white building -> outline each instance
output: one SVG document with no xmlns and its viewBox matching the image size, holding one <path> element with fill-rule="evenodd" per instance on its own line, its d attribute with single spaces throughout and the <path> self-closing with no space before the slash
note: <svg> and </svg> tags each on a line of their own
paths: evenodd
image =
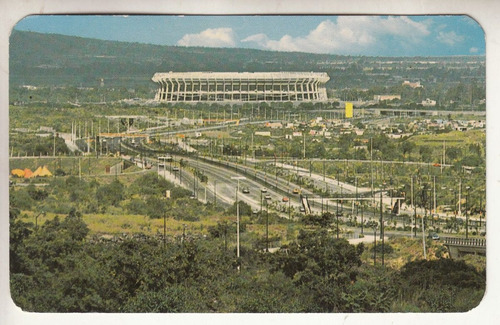
<svg viewBox="0 0 500 325">
<path fill-rule="evenodd" d="M 160 85 L 154 99 L 161 102 L 186 102 L 209 101 L 231 101 L 235 102 L 256 101 L 327 101 L 327 96 L 325 84 L 330 78 L 326 73 L 302 72 L 244 72 L 240 73 L 232 72 L 170 72 L 166 73 L 155 73 L 152 80 Z"/>
<path fill-rule="evenodd" d="M 421 102 L 422 106 L 429 107 L 436 106 L 436 101 L 434 100 L 432 100 L 428 98 L 425 100 Z"/>
</svg>

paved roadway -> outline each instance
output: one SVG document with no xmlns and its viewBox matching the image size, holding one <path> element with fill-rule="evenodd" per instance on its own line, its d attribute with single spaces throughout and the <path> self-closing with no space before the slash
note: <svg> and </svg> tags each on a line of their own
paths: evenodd
<svg viewBox="0 0 500 325">
<path fill-rule="evenodd" d="M 240 181 L 240 190 L 238 193 L 238 200 L 242 200 L 251 206 L 253 211 L 260 211 L 261 207 L 265 210 L 267 204 L 271 208 L 285 211 L 282 216 L 288 216 L 288 203 L 282 202 L 284 194 L 269 184 L 269 178 L 266 186 L 266 178 L 262 172 L 252 171 L 249 167 L 240 166 L 238 171 L 223 165 L 217 166 L 210 162 L 202 159 L 191 158 L 187 157 L 173 156 L 172 166 L 177 166 L 181 158 L 187 162 L 187 166 L 182 169 L 182 186 L 191 190 L 196 189 L 196 196 L 200 201 L 205 202 L 205 188 L 206 190 L 206 200 L 214 202 L 216 192 L 217 204 L 222 204 L 226 206 L 232 205 L 236 199 L 236 194 L 237 180 L 233 177 L 246 177 Z M 159 174 L 179 185 L 179 175 L 181 171 L 171 172 L 170 163 L 167 162 L 166 168 L 160 167 Z M 197 180 L 197 184 L 195 187 L 193 173 L 195 169 L 201 172 L 208 177 L 208 183 L 204 184 Z M 290 207 L 293 207 L 297 212 L 300 206 L 297 195 L 290 197 Z M 248 189 L 249 193 L 243 193 L 243 189 Z M 266 193 L 261 192 L 262 188 L 266 188 Z M 253 177 L 249 176 L 253 172 Z M 270 195 L 270 199 L 265 198 Z"/>
</svg>

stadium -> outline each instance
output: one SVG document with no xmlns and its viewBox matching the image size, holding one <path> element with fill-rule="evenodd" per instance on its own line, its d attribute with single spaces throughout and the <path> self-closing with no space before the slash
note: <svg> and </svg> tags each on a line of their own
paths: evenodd
<svg viewBox="0 0 500 325">
<path fill-rule="evenodd" d="M 227 102 L 284 101 L 327 101 L 327 96 L 325 84 L 330 78 L 326 73 L 302 72 L 244 72 L 240 73 L 230 72 L 170 72 L 166 73 L 155 73 L 152 80 L 160 85 L 154 100 L 162 102 L 186 102 L 211 101 L 216 102 L 223 101 Z"/>
</svg>

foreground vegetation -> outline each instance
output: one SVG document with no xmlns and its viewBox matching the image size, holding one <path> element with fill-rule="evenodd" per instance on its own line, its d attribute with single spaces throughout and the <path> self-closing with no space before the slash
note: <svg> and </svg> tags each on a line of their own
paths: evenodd
<svg viewBox="0 0 500 325">
<path fill-rule="evenodd" d="M 466 311 L 479 304 L 485 289 L 485 273 L 463 262 L 444 258 L 408 262 L 400 269 L 363 262 L 361 256 L 371 247 L 361 244 L 351 245 L 344 239 L 335 239 L 324 229 L 302 230 L 294 242 L 273 254 L 254 249 L 242 249 L 241 258 L 237 259 L 233 250 L 224 245 L 223 238 L 212 235 L 207 238 L 196 236 L 169 237 L 166 242 L 154 237 L 146 236 L 116 240 L 89 240 L 89 229 L 77 211 L 73 210 L 64 218 L 57 217 L 37 227 L 22 220 L 18 209 L 10 209 L 11 228 L 10 239 L 11 292 L 14 300 L 24 310 L 42 312 L 353 312 L 422 311 L 447 312 Z"/>
<path fill-rule="evenodd" d="M 236 259 L 235 247 L 234 207 L 225 210 L 185 198 L 188 193 L 151 173 L 136 175 L 128 187 L 120 182 L 120 178 L 81 180 L 74 176 L 59 177 L 50 181 L 50 190 L 33 186 L 16 187 L 10 191 L 10 262 L 12 298 L 23 310 L 41 312 L 367 312 L 466 311 L 479 304 L 485 289 L 484 260 L 473 264 L 447 259 L 442 246 L 428 242 L 429 261 L 423 260 L 419 240 L 407 238 L 391 240 L 385 245 L 386 265 L 380 265 L 380 259 L 373 265 L 373 244 L 350 245 L 345 239 L 335 239 L 328 215 L 321 219 L 328 222 L 316 223 L 307 218 L 300 222 L 285 223 L 271 217 L 270 240 L 281 240 L 281 248 L 273 253 L 265 253 L 263 220 L 248 217 L 247 207 L 242 203 L 242 234 L 241 257 Z M 163 214 L 158 211 L 168 211 L 166 238 L 161 232 Z M 167 188 L 171 191 L 171 200 L 160 199 Z M 382 254 L 378 245 L 377 255 Z"/>
</svg>

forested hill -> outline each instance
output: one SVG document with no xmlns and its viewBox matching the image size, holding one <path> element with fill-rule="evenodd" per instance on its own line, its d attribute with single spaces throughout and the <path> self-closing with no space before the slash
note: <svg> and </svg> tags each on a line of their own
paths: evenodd
<svg viewBox="0 0 500 325">
<path fill-rule="evenodd" d="M 11 87 L 22 85 L 45 86 L 62 86 L 95 87 L 100 85 L 100 80 L 104 79 L 105 87 L 147 88 L 152 89 L 157 88 L 151 80 L 154 72 L 217 71 L 226 72 L 289 71 L 304 71 L 327 72 L 331 78 L 326 88 L 356 88 L 360 89 L 400 86 L 403 80 L 420 81 L 427 86 L 435 85 L 433 88 L 445 89 L 456 86 L 458 82 L 483 87 L 485 80 L 485 56 L 425 57 L 381 57 L 347 56 L 293 52 L 279 52 L 250 49 L 189 47 L 165 46 L 100 40 L 69 36 L 19 31 L 13 31 L 10 40 L 10 77 Z"/>
<path fill-rule="evenodd" d="M 78 37 L 18 31 L 13 31 L 10 40 L 10 74 L 12 86 L 23 84 L 36 85 L 56 85 L 97 86 L 102 77 L 107 85 L 133 87 L 149 81 L 155 72 L 213 71 L 249 72 L 262 71 L 308 71 L 317 70 L 317 62 L 323 60 L 332 60 L 336 56 L 328 55 L 316 55 L 305 53 L 289 53 L 265 51 L 249 49 L 164 46 L 91 39 Z"/>
</svg>

